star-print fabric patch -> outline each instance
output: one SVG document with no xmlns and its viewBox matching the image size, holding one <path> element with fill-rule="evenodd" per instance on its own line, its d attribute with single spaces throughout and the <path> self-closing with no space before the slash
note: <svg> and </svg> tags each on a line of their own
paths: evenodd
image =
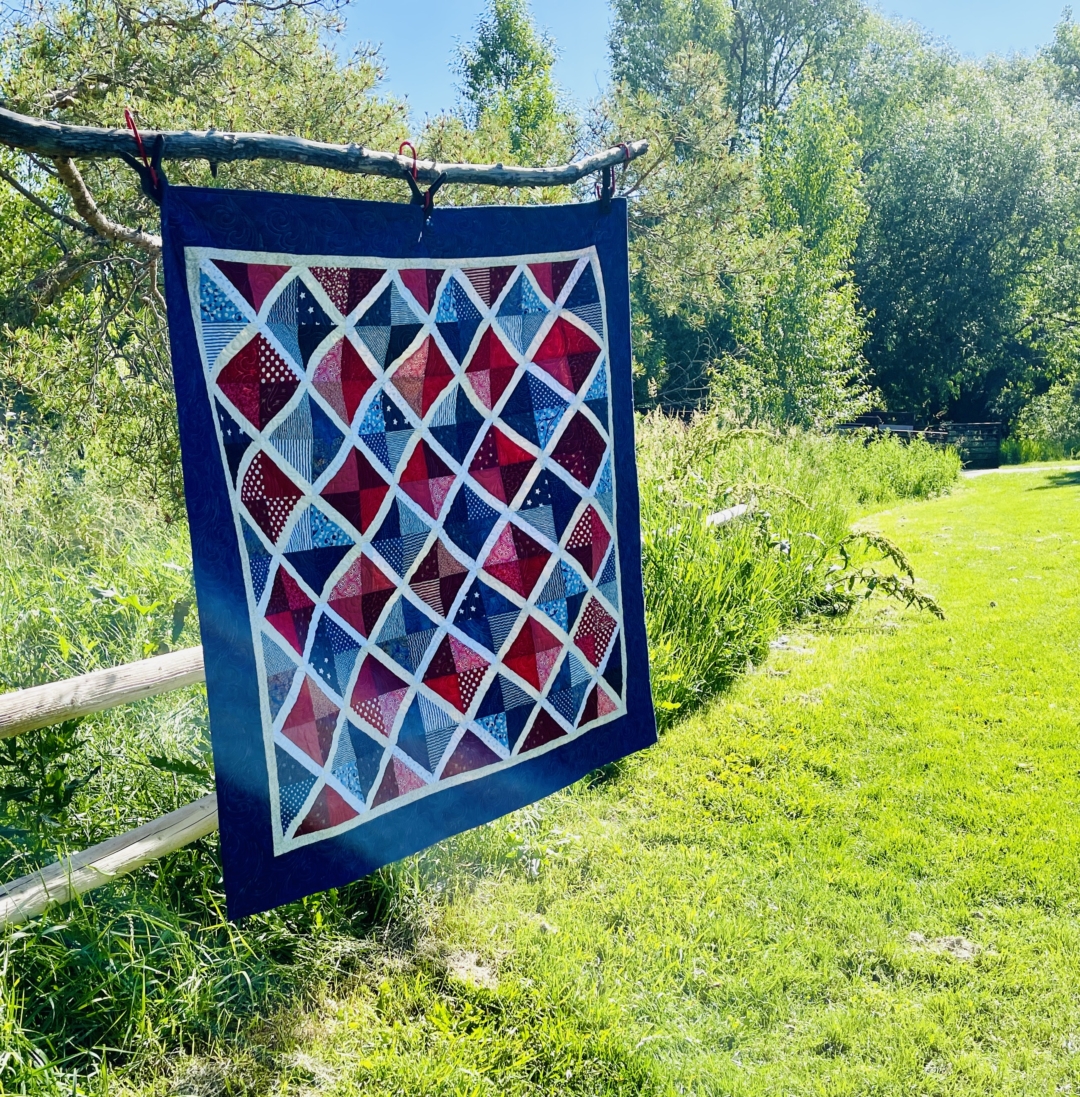
<svg viewBox="0 0 1080 1097">
<path fill-rule="evenodd" d="M 546 253 L 393 260 L 357 248 L 357 255 L 253 251 L 168 244 L 185 281 L 190 354 L 177 354 L 185 329 L 172 320 L 179 393 L 183 360 L 191 363 L 191 390 L 205 405 L 205 447 L 192 439 L 184 401 L 180 418 L 197 568 L 234 585 L 237 614 L 220 623 L 232 646 L 213 649 L 218 596 L 200 587 L 214 751 L 224 759 L 220 726 L 249 728 L 248 773 L 219 773 L 223 849 L 228 847 L 229 789 L 242 787 L 256 805 L 242 822 L 251 841 L 272 854 L 237 899 L 240 854 L 225 858 L 230 911 L 244 913 L 347 880 L 468 826 L 520 806 L 647 742 L 654 733 L 650 707 L 624 742 L 617 731 L 629 713 L 627 689 L 645 663 L 643 619 L 628 633 L 626 612 L 641 616 L 640 594 L 627 598 L 620 542 L 620 467 L 612 429 L 621 390 L 629 423 L 629 339 L 624 339 L 626 386 L 613 385 L 611 337 L 628 329 L 628 316 L 609 317 L 599 245 Z M 252 698 L 248 710 L 220 700 L 212 668 L 219 663 Z M 228 504 L 203 515 L 196 466 Z M 633 491 L 629 573 L 640 592 L 636 495 Z M 275 865 L 290 865 L 288 884 L 271 880 Z M 238 561 L 231 571 L 210 553 Z"/>
</svg>

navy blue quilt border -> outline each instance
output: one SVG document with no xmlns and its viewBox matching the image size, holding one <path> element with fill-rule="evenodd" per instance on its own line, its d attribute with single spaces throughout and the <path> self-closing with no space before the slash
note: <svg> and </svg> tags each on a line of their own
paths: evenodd
<svg viewBox="0 0 1080 1097">
<path fill-rule="evenodd" d="M 641 571 L 639 509 L 634 446 L 625 201 L 534 207 L 436 208 L 426 226 L 418 206 L 245 191 L 168 187 L 163 205 L 164 271 L 195 579 L 205 660 L 228 915 L 234 918 L 271 908 L 319 890 L 344 885 L 447 836 L 478 826 L 571 784 L 599 766 L 655 743 L 656 729 L 649 679 Z M 255 658 L 227 484 L 218 449 L 186 285 L 184 249 L 191 246 L 322 255 L 377 255 L 392 259 L 499 257 L 596 246 L 607 293 L 618 538 L 627 664 L 626 715 L 590 731 L 564 746 L 480 779 L 441 790 L 337 836 L 275 857 Z"/>
</svg>

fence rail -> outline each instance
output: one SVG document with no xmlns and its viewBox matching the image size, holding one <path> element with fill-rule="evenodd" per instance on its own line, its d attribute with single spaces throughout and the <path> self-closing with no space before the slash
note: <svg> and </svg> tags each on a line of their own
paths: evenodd
<svg viewBox="0 0 1080 1097">
<path fill-rule="evenodd" d="M 0 886 L 0 927 L 21 923 L 39 915 L 52 903 L 63 903 L 212 833 L 218 826 L 216 794 L 209 794 L 164 816 Z M 70 719 L 200 683 L 206 679 L 201 646 L 90 673 L 51 684 L 0 694 L 0 739 Z"/>
<path fill-rule="evenodd" d="M 58 682 L 0 694 L 0 738 L 6 738 L 32 730 L 202 682 L 205 678 L 202 647 L 196 647 L 82 675 Z"/>
</svg>

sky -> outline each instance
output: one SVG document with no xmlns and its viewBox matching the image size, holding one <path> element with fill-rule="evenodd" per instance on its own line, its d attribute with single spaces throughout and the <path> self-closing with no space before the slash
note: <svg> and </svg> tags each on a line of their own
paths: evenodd
<svg viewBox="0 0 1080 1097">
<path fill-rule="evenodd" d="M 458 41 L 471 42 L 477 20 L 486 7 L 484 0 L 353 0 L 346 10 L 350 42 L 364 40 L 380 44 L 388 72 L 385 89 L 410 101 L 414 123 L 422 123 L 424 116 L 453 108 L 457 104 L 456 79 L 451 68 Z M 607 38 L 610 19 L 609 0 L 532 0 L 537 24 L 555 39 L 559 55 L 555 76 L 562 88 L 582 106 L 597 96 L 607 80 Z"/>
<path fill-rule="evenodd" d="M 416 125 L 426 116 L 455 106 L 457 98 L 451 65 L 457 40 L 471 41 L 475 24 L 485 5 L 484 0 L 353 0 L 348 9 L 348 43 L 364 40 L 380 44 L 388 70 L 386 90 L 408 99 Z M 1066 0 L 879 0 L 882 12 L 895 18 L 917 21 L 962 54 L 979 57 L 989 53 L 1032 52 L 1050 40 Z M 582 106 L 597 95 L 607 78 L 607 37 L 610 18 L 609 0 L 532 0 L 537 23 L 554 37 L 560 54 L 555 75 L 563 89 Z"/>
</svg>

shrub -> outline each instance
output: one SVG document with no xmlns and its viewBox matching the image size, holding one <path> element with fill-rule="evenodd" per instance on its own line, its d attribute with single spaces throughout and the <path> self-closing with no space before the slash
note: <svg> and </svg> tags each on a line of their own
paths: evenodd
<svg viewBox="0 0 1080 1097">
<path fill-rule="evenodd" d="M 1080 380 L 1061 381 L 1043 394 L 1032 399 L 1019 415 L 1010 436 L 1002 444 L 1001 453 L 1003 461 L 1013 464 L 1034 461 L 1058 460 L 1080 456 Z"/>
</svg>

